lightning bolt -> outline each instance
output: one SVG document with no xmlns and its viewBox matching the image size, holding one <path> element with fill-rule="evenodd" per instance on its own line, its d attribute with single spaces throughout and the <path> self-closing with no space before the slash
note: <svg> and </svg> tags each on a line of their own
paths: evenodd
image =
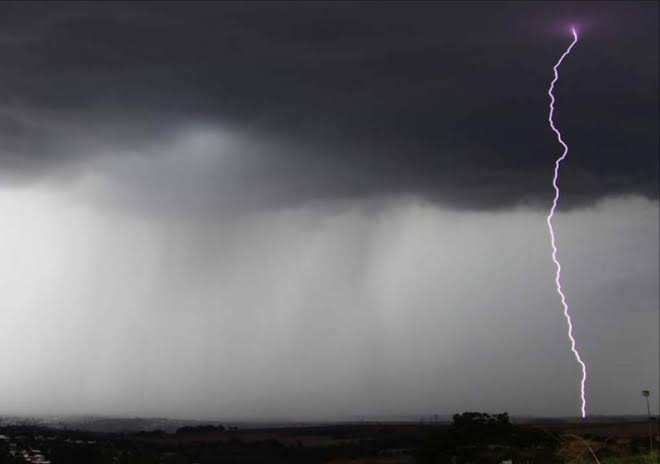
<svg viewBox="0 0 660 464">
<path fill-rule="evenodd" d="M 557 249 L 552 221 L 559 200 L 560 194 L 558 183 L 561 162 L 567 157 L 568 151 L 568 146 L 563 140 L 560 132 L 556 127 L 553 120 L 555 106 L 555 98 L 553 94 L 554 87 L 559 78 L 558 70 L 565 57 L 570 54 L 572 49 L 578 40 L 578 36 L 574 27 L 572 28 L 573 40 L 553 68 L 554 74 L 554 78 L 551 82 L 548 92 L 550 99 L 548 122 L 551 128 L 555 133 L 558 141 L 563 146 L 563 154 L 555 161 L 554 176 L 552 182 L 555 192 L 552 206 L 546 219 L 550 235 L 552 250 L 552 259 L 556 267 L 555 281 L 557 293 L 559 294 L 563 308 L 563 312 L 568 326 L 568 335 L 571 345 L 571 349 L 577 362 L 581 366 L 582 374 L 580 385 L 581 407 L 581 412 L 582 418 L 586 417 L 586 399 L 585 388 L 587 377 L 587 369 L 576 346 L 576 342 L 573 333 L 573 325 L 565 295 L 562 290 L 561 281 L 561 265 L 557 257 Z"/>
</svg>

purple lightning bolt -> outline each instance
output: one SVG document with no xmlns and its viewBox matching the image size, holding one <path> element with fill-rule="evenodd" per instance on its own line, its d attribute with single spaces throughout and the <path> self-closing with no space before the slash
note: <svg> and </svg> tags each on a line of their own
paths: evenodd
<svg viewBox="0 0 660 464">
<path fill-rule="evenodd" d="M 551 129 L 555 132 L 558 142 L 563 146 L 563 154 L 556 160 L 554 170 L 553 185 L 555 194 L 552 206 L 547 217 L 547 223 L 551 239 L 552 253 L 552 259 L 556 267 L 556 271 L 555 280 L 557 292 L 560 297 L 568 327 L 568 334 L 571 344 L 571 349 L 576 359 L 582 370 L 582 374 L 580 387 L 581 393 L 581 414 L 583 418 L 586 417 L 586 404 L 585 387 L 587 376 L 587 369 L 576 347 L 576 342 L 573 335 L 573 327 L 568 305 L 561 284 L 561 265 L 557 258 L 557 249 L 555 241 L 555 236 L 552 224 L 552 219 L 556 210 L 560 194 L 558 183 L 560 164 L 566 157 L 568 153 L 568 147 L 563 140 L 560 132 L 555 126 L 553 121 L 555 98 L 553 94 L 554 87 L 559 78 L 558 69 L 564 59 L 569 53 L 578 40 L 576 29 L 572 27 L 573 41 L 559 59 L 553 68 L 554 72 L 554 78 L 551 83 L 548 92 L 550 99 L 550 107 L 548 119 Z"/>
</svg>

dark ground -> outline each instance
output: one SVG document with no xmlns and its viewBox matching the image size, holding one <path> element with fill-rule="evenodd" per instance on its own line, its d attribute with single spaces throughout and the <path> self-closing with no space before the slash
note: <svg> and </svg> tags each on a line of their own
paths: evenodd
<svg viewBox="0 0 660 464">
<path fill-rule="evenodd" d="M 648 445 L 648 421 L 603 418 L 586 422 L 577 420 L 537 420 L 511 424 L 507 415 L 490 416 L 477 413 L 465 413 L 454 417 L 453 423 L 363 423 L 243 429 L 218 425 L 186 425 L 175 431 L 156 430 L 139 432 L 112 433 L 68 430 L 38 425 L 0 425 L 0 463 L 107 464 L 277 463 L 390 464 L 454 462 L 458 464 L 470 462 L 499 463 L 511 458 L 514 462 L 555 463 L 568 462 L 585 455 L 587 442 L 603 458 L 620 458 L 646 452 Z M 657 434 L 657 421 L 654 425 Z"/>
</svg>

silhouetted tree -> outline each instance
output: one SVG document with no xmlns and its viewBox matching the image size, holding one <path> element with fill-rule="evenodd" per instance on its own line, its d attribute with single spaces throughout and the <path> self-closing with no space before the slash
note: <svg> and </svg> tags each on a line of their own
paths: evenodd
<svg viewBox="0 0 660 464">
<path fill-rule="evenodd" d="M 512 434 L 513 428 L 507 413 L 491 415 L 485 413 L 471 412 L 466 412 L 462 414 L 457 414 L 453 416 L 453 421 L 449 429 L 450 436 L 455 444 L 459 445 L 468 445 L 479 446 L 492 444 L 507 445 L 511 443 Z"/>
</svg>

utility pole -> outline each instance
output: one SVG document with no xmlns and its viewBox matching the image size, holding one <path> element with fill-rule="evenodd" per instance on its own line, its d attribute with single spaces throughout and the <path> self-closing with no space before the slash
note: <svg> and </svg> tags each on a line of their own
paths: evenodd
<svg viewBox="0 0 660 464">
<path fill-rule="evenodd" d="M 653 430 L 651 418 L 650 405 L 649 396 L 650 398 L 650 390 L 642 390 L 642 395 L 646 400 L 647 408 L 648 422 L 649 444 L 649 454 L 652 454 L 653 448 Z"/>
</svg>

